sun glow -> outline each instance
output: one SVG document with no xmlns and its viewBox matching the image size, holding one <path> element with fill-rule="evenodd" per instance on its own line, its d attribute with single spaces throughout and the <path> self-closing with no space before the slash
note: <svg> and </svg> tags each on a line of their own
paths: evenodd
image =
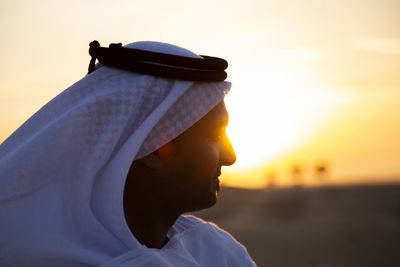
<svg viewBox="0 0 400 267">
<path fill-rule="evenodd" d="M 241 170 L 270 161 L 293 149 L 311 136 L 331 118 L 334 113 L 335 102 L 342 97 L 338 91 L 330 90 L 313 89 L 311 71 L 306 68 L 298 68 L 294 70 L 287 69 L 283 70 L 267 70 L 263 72 L 237 72 L 230 76 L 233 83 L 232 90 L 226 98 L 227 107 L 230 114 L 230 122 L 227 129 L 227 133 L 235 149 L 237 156 L 237 161 L 232 170 Z"/>
</svg>

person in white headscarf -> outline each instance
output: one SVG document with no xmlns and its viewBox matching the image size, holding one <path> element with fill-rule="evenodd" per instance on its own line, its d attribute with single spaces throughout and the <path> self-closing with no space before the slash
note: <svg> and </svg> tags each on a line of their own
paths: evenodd
<svg viewBox="0 0 400 267">
<path fill-rule="evenodd" d="M 137 71 L 121 66 L 114 66 L 103 58 L 104 63 L 94 66 L 95 58 L 92 53 L 90 73 L 56 97 L 38 111 L 7 139 L 0 145 L 0 266 L 255 266 L 244 247 L 230 235 L 213 224 L 182 213 L 210 207 L 215 204 L 221 166 L 234 164 L 235 154 L 225 134 L 228 117 L 223 100 L 231 85 L 222 78 L 202 79 L 204 70 L 195 70 L 193 75 L 191 66 L 184 66 L 175 73 L 176 63 L 168 75 L 163 74 L 166 63 L 144 59 L 139 65 L 145 69 L 147 63 L 158 69 L 154 73 Z M 156 42 L 135 42 L 124 48 L 146 51 L 157 58 L 160 53 L 190 59 L 207 59 L 180 47 Z"/>
</svg>

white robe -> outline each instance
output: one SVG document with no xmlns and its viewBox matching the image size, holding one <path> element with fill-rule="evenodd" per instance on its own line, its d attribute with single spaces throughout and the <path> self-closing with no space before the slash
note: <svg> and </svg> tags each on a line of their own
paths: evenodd
<svg viewBox="0 0 400 267">
<path fill-rule="evenodd" d="M 206 222 L 192 216 L 180 216 L 168 234 L 170 241 L 161 249 L 150 249 L 143 246 L 119 256 L 101 266 L 199 266 L 255 266 L 244 247 L 239 243 L 229 234 L 211 223 Z"/>
<path fill-rule="evenodd" d="M 148 154 L 185 131 L 223 99 L 230 87 L 230 82 L 195 82 L 174 80 L 138 74 L 107 67 L 101 67 L 64 91 L 38 111 L 5 141 L 0 145 L 0 266 L 97 266 L 101 265 L 124 266 L 245 266 L 252 263 L 243 247 L 224 232 L 214 226 L 189 217 L 180 217 L 168 233 L 171 239 L 165 247 L 159 250 L 146 248 L 135 239 L 126 223 L 123 208 L 123 193 L 126 177 L 133 160 Z M 127 46 L 154 51 L 196 57 L 192 52 L 175 46 L 153 42 L 139 42 Z"/>
</svg>

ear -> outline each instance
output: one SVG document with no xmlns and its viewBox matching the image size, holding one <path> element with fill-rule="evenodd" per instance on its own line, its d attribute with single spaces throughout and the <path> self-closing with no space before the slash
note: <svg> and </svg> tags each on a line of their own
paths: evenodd
<svg viewBox="0 0 400 267">
<path fill-rule="evenodd" d="M 148 167 L 152 169 L 162 169 L 167 164 L 171 161 L 173 152 L 173 150 L 172 152 L 173 146 L 171 142 L 168 142 L 168 143 L 164 145 L 150 154 L 140 160 Z"/>
</svg>

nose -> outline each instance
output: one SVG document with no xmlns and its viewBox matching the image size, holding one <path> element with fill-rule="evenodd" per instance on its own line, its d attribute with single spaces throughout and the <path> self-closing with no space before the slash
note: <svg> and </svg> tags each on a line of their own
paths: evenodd
<svg viewBox="0 0 400 267">
<path fill-rule="evenodd" d="M 234 151 L 233 147 L 229 139 L 226 137 L 224 141 L 221 145 L 220 157 L 221 165 L 225 166 L 229 166 L 234 164 L 236 160 L 236 155 Z"/>
</svg>

